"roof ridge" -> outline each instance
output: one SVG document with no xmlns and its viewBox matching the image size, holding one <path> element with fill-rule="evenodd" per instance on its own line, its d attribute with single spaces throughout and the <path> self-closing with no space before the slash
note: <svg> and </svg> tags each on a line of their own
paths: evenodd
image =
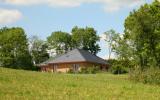
<svg viewBox="0 0 160 100">
<path fill-rule="evenodd" d="M 85 51 L 84 49 L 78 49 L 80 53 L 80 54 L 85 60 L 86 61 L 88 60 L 84 57 L 82 51 L 81 53 L 82 50 Z"/>
<path fill-rule="evenodd" d="M 56 63 L 69 62 L 84 61 L 93 62 L 103 64 L 107 63 L 105 60 L 96 55 L 94 55 L 90 52 L 86 50 L 78 48 L 74 48 L 76 49 L 73 49 L 67 52 L 57 56 L 52 60 L 50 60 L 47 62 L 45 63 L 51 64 L 52 63 Z"/>
<path fill-rule="evenodd" d="M 102 60 L 105 61 L 106 61 L 106 60 L 96 55 L 95 55 L 88 51 L 83 49 L 80 49 L 80 50 L 85 52 L 89 54 L 93 57 L 97 57 L 97 58 Z M 83 55 L 83 57 L 87 62 L 87 57 L 86 59 Z"/>
</svg>

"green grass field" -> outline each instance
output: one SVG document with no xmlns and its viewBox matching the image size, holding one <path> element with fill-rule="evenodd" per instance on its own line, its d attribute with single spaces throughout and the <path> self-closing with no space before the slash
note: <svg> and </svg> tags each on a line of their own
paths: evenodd
<svg viewBox="0 0 160 100">
<path fill-rule="evenodd" d="M 92 74 L 94 75 L 89 74 L 83 75 L 85 74 L 59 74 L 47 73 L 35 72 L 19 70 L 8 69 L 4 68 L 0 68 L 0 100 L 160 100 L 160 88 L 159 86 L 149 85 L 145 85 L 140 83 L 136 83 L 132 82 L 127 79 L 127 75 L 121 75 L 117 76 L 109 74 Z"/>
</svg>

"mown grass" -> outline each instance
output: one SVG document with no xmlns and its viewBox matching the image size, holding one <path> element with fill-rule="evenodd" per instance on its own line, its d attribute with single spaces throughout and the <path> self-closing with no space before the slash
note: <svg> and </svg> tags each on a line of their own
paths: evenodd
<svg viewBox="0 0 160 100">
<path fill-rule="evenodd" d="M 160 87 L 155 85 L 145 85 L 141 83 L 134 83 L 130 81 L 127 79 L 127 75 L 121 75 L 117 76 L 109 74 L 85 74 L 87 75 L 81 74 L 59 74 L 47 73 L 35 72 L 19 70 L 8 69 L 4 68 L 0 68 L 0 100 L 160 100 Z"/>
</svg>

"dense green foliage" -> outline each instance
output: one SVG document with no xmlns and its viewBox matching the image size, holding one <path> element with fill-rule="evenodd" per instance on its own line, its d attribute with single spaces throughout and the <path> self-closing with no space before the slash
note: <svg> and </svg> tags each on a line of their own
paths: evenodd
<svg viewBox="0 0 160 100">
<path fill-rule="evenodd" d="M 97 43 L 100 39 L 98 35 L 97 35 L 95 30 L 93 29 L 95 28 L 85 27 L 87 28 L 82 28 L 74 27 L 72 30 L 72 41 L 74 45 L 72 46 L 75 48 L 81 48 L 90 52 L 91 53 L 96 55 L 100 50 L 100 48 L 98 44 Z"/>
<path fill-rule="evenodd" d="M 111 100 L 115 99 L 122 100 L 159 100 L 160 98 L 160 88 L 159 86 L 149 85 L 145 85 L 141 83 L 135 83 L 128 80 L 127 79 L 127 75 L 122 75 L 100 74 L 62 74 L 44 73 L 34 72 L 19 70 L 15 70 L 0 68 L 0 99 L 3 100 L 35 100 L 43 100 L 41 99 L 48 100 L 83 100 L 104 100 L 108 99 Z"/>
<path fill-rule="evenodd" d="M 32 61 L 31 57 L 29 53 L 28 47 L 28 43 L 25 32 L 24 31 L 22 28 L 5 28 L 7 27 L 0 29 L 0 66 L 10 67 L 15 68 L 30 69 L 28 66 L 32 66 Z M 19 67 L 22 66 L 24 67 Z"/>
<path fill-rule="evenodd" d="M 48 47 L 47 43 L 40 39 L 36 36 L 34 36 L 30 38 L 30 51 L 32 58 L 32 60 L 35 65 L 38 64 L 39 64 L 49 59 L 49 54 L 47 52 Z"/>
<path fill-rule="evenodd" d="M 134 70 L 132 74 L 131 72 L 131 79 L 145 83 L 156 84 L 160 84 L 160 69 L 159 71 L 160 65 L 160 2 L 159 2 L 156 0 L 151 4 L 146 4 L 140 7 L 141 8 L 137 10 L 130 13 L 130 14 L 125 21 L 125 32 L 124 39 L 128 45 L 129 51 L 131 51 L 130 58 L 134 63 L 136 68 L 134 68 L 139 70 Z"/>
<path fill-rule="evenodd" d="M 57 31 L 58 32 L 54 32 L 51 34 L 52 35 L 47 38 L 48 42 L 50 45 L 49 44 L 50 48 L 51 49 L 55 49 L 56 51 L 57 56 L 59 54 L 65 53 L 71 49 L 72 49 L 71 35 L 70 34 L 65 32 Z"/>
<path fill-rule="evenodd" d="M 55 32 L 54 32 L 47 38 L 49 45 L 50 49 L 54 49 L 56 50 L 56 54 L 61 54 L 66 53 L 66 52 L 75 48 L 80 48 L 88 51 L 92 53 L 93 54 L 97 54 L 100 50 L 100 48 L 97 42 L 99 41 L 99 36 L 97 35 L 95 30 L 93 29 L 95 28 L 88 28 L 90 27 L 82 28 L 74 27 L 72 30 L 71 34 L 64 32 L 59 31 Z"/>
<path fill-rule="evenodd" d="M 109 72 L 113 73 L 114 74 L 123 74 L 128 73 L 130 66 L 127 65 L 131 65 L 127 63 L 129 62 L 126 61 L 113 59 L 109 59 L 109 60 L 106 61 L 108 62 L 110 67 L 109 68 Z"/>
<path fill-rule="evenodd" d="M 112 46 L 112 52 L 113 50 L 116 54 L 119 60 L 124 60 L 132 63 L 133 67 L 135 67 L 136 66 L 141 68 L 142 70 L 149 67 L 160 67 L 160 7 L 160 2 L 156 1 L 155 1 L 151 4 L 146 4 L 142 6 L 137 10 L 135 10 L 132 12 L 130 14 L 126 19 L 125 22 L 125 34 L 124 32 L 123 36 L 115 36 L 112 34 L 116 38 Z"/>
<path fill-rule="evenodd" d="M 130 14 L 126 19 L 125 22 L 125 30 L 123 35 L 122 36 L 118 35 L 114 35 L 115 32 L 108 32 L 113 34 L 111 36 L 115 37 L 114 42 L 111 46 L 112 51 L 116 54 L 118 59 L 117 59 L 115 63 L 114 61 L 111 66 L 112 66 L 111 70 L 112 70 L 117 73 L 117 72 L 127 68 L 128 69 L 129 67 L 132 73 L 133 69 L 134 71 L 131 75 L 131 79 L 139 81 L 141 81 L 144 83 L 148 83 L 159 84 L 160 77 L 160 73 L 156 71 L 158 67 L 159 69 L 160 67 L 160 3 L 156 0 L 151 4 L 146 4 L 142 6 L 137 10 L 132 11 Z M 154 70 L 150 70 L 151 67 Z M 134 70 L 134 69 L 138 69 L 139 70 Z"/>
<path fill-rule="evenodd" d="M 155 1 L 151 4 L 146 4 L 140 7 L 140 9 L 134 11 L 130 13 L 130 14 L 125 21 L 125 29 L 124 40 L 128 46 L 129 50 L 132 52 L 130 56 L 129 57 L 135 61 L 136 66 L 142 67 L 140 68 L 143 69 L 147 67 L 160 67 L 160 2 L 156 1 Z"/>
</svg>

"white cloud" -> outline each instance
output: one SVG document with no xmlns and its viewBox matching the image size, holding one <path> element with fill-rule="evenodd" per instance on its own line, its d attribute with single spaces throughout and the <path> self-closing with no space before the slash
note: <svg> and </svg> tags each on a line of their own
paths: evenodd
<svg viewBox="0 0 160 100">
<path fill-rule="evenodd" d="M 30 5 L 45 4 L 54 6 L 63 7 L 73 7 L 78 6 L 85 0 L 3 0 L 4 3 L 16 5 Z"/>
<path fill-rule="evenodd" d="M 122 8 L 124 8 L 133 7 L 141 4 L 146 0 L 1 0 L 0 2 L 7 3 L 7 4 L 20 5 L 32 5 L 41 4 L 45 4 L 55 7 L 76 7 L 81 5 L 85 3 L 97 3 L 102 4 L 105 11 L 110 11 L 108 12 L 116 11 Z"/>
<path fill-rule="evenodd" d="M 145 0 L 103 0 L 104 2 L 104 10 L 108 12 L 118 11 L 119 9 L 126 8 L 131 8 L 139 5 L 144 3 Z"/>
<path fill-rule="evenodd" d="M 0 8 L 0 24 L 9 24 L 14 22 L 20 19 L 22 16 L 21 12 L 20 12 L 17 10 L 6 9 Z"/>
</svg>

